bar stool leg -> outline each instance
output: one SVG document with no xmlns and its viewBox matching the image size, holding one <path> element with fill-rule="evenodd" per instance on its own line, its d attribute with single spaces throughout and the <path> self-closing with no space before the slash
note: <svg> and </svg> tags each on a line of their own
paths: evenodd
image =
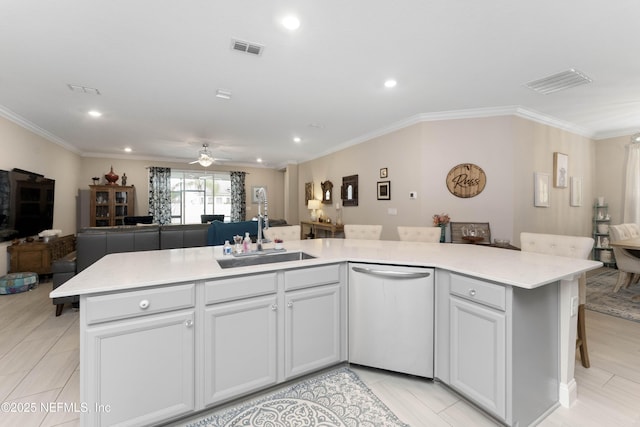
<svg viewBox="0 0 640 427">
<path fill-rule="evenodd" d="M 581 362 L 584 368 L 590 368 L 590 363 L 589 358 L 587 344 L 585 322 L 585 305 L 581 303 L 578 307 L 577 324 L 577 339 L 576 346 L 580 352 Z"/>
</svg>

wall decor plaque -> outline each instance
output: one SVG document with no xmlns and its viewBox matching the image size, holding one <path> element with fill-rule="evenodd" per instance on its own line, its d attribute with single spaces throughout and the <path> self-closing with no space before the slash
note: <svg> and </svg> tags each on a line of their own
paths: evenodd
<svg viewBox="0 0 640 427">
<path fill-rule="evenodd" d="M 454 195 L 461 198 L 470 198 L 475 196 L 482 192 L 486 184 L 486 175 L 482 168 L 474 164 L 469 163 L 465 163 L 454 166 L 447 175 L 446 180 L 446 184 L 449 191 Z"/>
</svg>

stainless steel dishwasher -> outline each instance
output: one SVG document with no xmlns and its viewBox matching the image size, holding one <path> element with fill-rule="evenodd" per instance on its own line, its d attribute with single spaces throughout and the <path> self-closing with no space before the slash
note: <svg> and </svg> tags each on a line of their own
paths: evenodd
<svg viewBox="0 0 640 427">
<path fill-rule="evenodd" d="M 425 377 L 433 378 L 434 307 L 434 270 L 430 268 L 411 267 L 357 263 L 349 263 L 349 362 L 362 365 Z"/>
</svg>

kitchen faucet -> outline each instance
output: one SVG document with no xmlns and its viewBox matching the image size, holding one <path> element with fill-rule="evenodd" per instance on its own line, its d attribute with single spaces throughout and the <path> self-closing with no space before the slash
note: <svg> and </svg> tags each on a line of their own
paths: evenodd
<svg viewBox="0 0 640 427">
<path fill-rule="evenodd" d="M 268 222 L 267 207 L 268 207 L 266 189 L 262 187 L 258 189 L 258 233 L 256 242 L 256 246 L 257 251 L 262 251 L 263 235 L 263 229 L 265 230 L 269 228 Z M 261 210 L 261 204 L 264 203 L 264 216 L 262 215 Z"/>
</svg>

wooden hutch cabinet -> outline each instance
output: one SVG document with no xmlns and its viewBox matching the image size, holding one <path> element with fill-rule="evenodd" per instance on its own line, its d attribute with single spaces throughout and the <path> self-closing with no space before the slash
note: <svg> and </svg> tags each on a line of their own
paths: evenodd
<svg viewBox="0 0 640 427">
<path fill-rule="evenodd" d="M 133 186 L 123 186 L 122 185 L 90 185 L 90 226 L 94 227 L 113 226 L 124 225 L 124 216 L 134 216 L 134 197 L 135 195 Z"/>
</svg>

